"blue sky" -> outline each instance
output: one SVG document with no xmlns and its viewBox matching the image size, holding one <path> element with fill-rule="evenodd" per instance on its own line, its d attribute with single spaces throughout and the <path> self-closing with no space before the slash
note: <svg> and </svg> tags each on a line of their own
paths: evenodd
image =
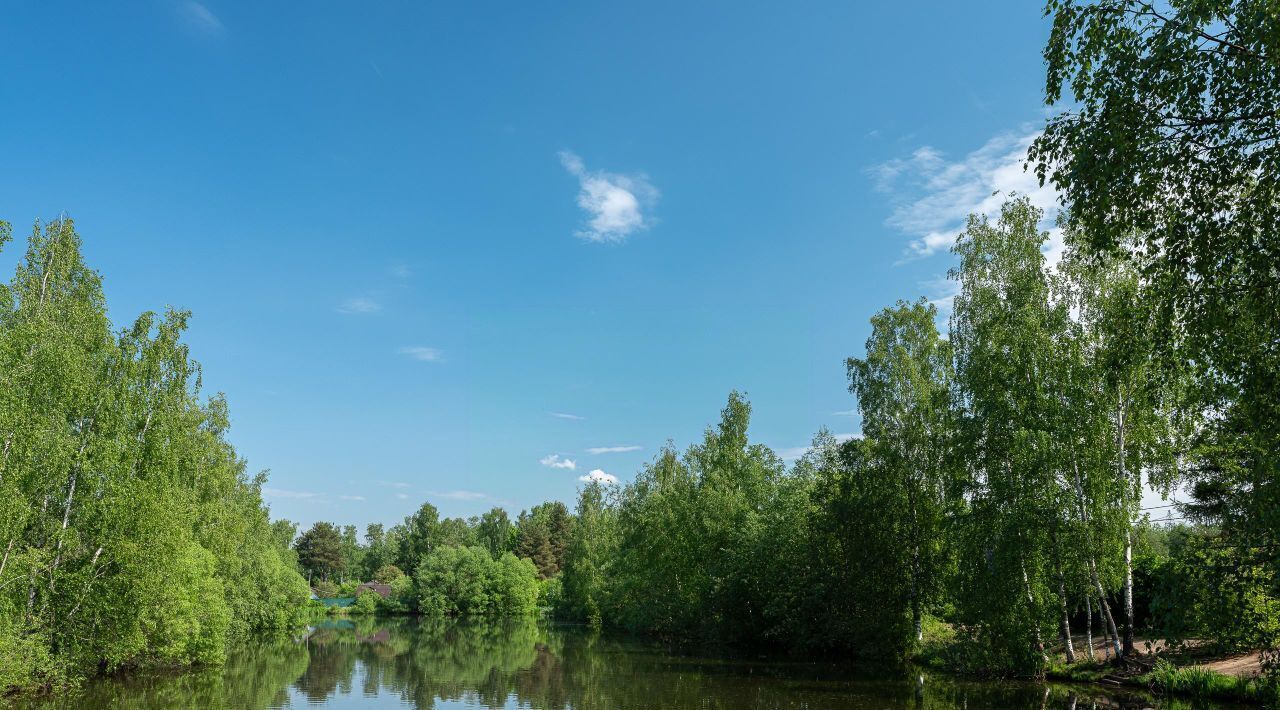
<svg viewBox="0 0 1280 710">
<path fill-rule="evenodd" d="M 102 272 L 116 325 L 170 304 L 195 311 L 188 339 L 204 368 L 206 389 L 227 393 L 233 413 L 232 439 L 252 469 L 271 469 L 267 498 L 275 515 L 300 521 L 395 522 L 429 498 L 445 515 L 472 515 L 499 504 L 514 512 L 547 499 L 572 500 L 581 477 L 597 469 L 625 481 L 669 439 L 683 448 L 715 420 L 731 389 L 745 390 L 754 406 L 753 437 L 794 458 L 821 426 L 841 435 L 858 431 L 842 361 L 862 350 L 871 314 L 896 299 L 928 296 L 946 305 L 949 244 L 967 211 L 993 211 L 992 191 L 1033 188 L 1017 156 L 1044 118 L 1041 48 L 1048 29 L 1037 3 L 635 3 L 203 2 L 69 3 L 11 2 L 0 27 L 0 88 L 7 104 L 0 121 L 0 215 L 22 233 L 35 218 L 75 217 L 90 262 Z"/>
</svg>

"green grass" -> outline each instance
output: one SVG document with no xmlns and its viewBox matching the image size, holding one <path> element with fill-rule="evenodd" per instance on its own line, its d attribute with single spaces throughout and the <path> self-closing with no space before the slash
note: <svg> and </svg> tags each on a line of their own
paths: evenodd
<svg viewBox="0 0 1280 710">
<path fill-rule="evenodd" d="M 1156 664 L 1152 671 L 1139 678 L 1157 692 L 1188 696 L 1200 699 L 1216 699 L 1275 704 L 1280 698 L 1275 681 L 1225 675 L 1197 665 L 1178 667 L 1161 658 Z"/>
<path fill-rule="evenodd" d="M 1102 665 L 1092 661 L 1084 660 L 1073 664 L 1057 663 L 1050 664 L 1045 671 L 1045 677 L 1052 679 L 1079 682 L 1095 683 L 1099 681 L 1111 672 L 1112 668 L 1107 665 Z"/>
</svg>

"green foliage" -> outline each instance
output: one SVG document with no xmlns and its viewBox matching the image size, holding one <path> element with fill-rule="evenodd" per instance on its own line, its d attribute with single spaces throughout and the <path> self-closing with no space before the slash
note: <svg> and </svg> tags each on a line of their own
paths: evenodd
<svg viewBox="0 0 1280 710">
<path fill-rule="evenodd" d="M 531 561 L 519 559 L 507 552 L 495 561 L 484 548 L 446 546 L 438 548 L 423 558 L 413 577 L 417 609 L 426 616 L 516 616 L 529 614 L 535 611 L 539 587 L 537 571 Z"/>
<path fill-rule="evenodd" d="M 1198 666 L 1177 667 L 1165 659 L 1159 659 L 1151 671 L 1142 678 L 1152 689 L 1166 694 L 1183 695 L 1199 699 L 1233 700 L 1243 702 L 1277 700 L 1273 681 L 1256 678 L 1229 676 Z"/>
<path fill-rule="evenodd" d="M 1169 555 L 1152 570 L 1150 607 L 1153 627 L 1160 637 L 1175 641 L 1211 638 L 1225 651 L 1238 651 L 1267 646 L 1280 636 L 1280 600 L 1268 592 L 1276 587 L 1272 569 L 1241 558 L 1234 547 L 1220 537 L 1190 532 L 1171 537 Z"/>
<path fill-rule="evenodd" d="M 1048 68 L 1045 98 L 1053 104 L 1068 96 L 1070 109 L 1052 118 L 1031 151 L 1040 175 L 1060 187 L 1080 228 L 1079 252 L 1091 258 L 1122 256 L 1144 273 L 1137 302 L 1153 306 L 1162 377 L 1191 375 L 1186 413 L 1207 415 L 1196 427 L 1181 475 L 1197 502 L 1184 511 L 1200 522 L 1220 526 L 1246 567 L 1264 565 L 1272 569 L 1269 597 L 1278 595 L 1274 573 L 1280 570 L 1280 366 L 1275 334 L 1280 332 L 1277 235 L 1280 231 L 1280 139 L 1275 127 L 1280 105 L 1280 15 L 1274 2 L 1251 0 L 1201 0 L 1160 5 L 1141 0 L 1053 1 L 1047 4 L 1054 26 L 1044 53 Z"/>
<path fill-rule="evenodd" d="M 316 523 L 297 540 L 295 548 L 300 566 L 314 583 L 317 579 L 327 581 L 345 571 L 347 561 L 344 555 L 344 543 L 342 533 L 331 523 L 322 521 Z"/>
<path fill-rule="evenodd" d="M 329 599 L 338 597 L 340 591 L 338 585 L 327 580 L 322 579 L 313 583 L 312 590 L 316 596 L 322 599 Z"/>
<path fill-rule="evenodd" d="M 0 637 L 8 653 L 0 687 L 42 685 L 106 668 L 220 662 L 228 641 L 258 629 L 283 627 L 293 622 L 308 593 L 287 548 L 292 527 L 271 524 L 259 492 L 265 476 L 250 477 L 226 438 L 230 416 L 222 397 L 200 398 L 200 370 L 182 340 L 190 315 L 178 310 L 140 315 L 131 326 L 112 334 L 99 276 L 82 262 L 79 238 L 70 219 L 34 228 L 11 284 L 0 287 L 0 565 Z M 0 244 L 9 241 L 9 225 L 0 223 Z"/>
<path fill-rule="evenodd" d="M 475 524 L 477 543 L 486 548 L 495 559 L 512 549 L 516 532 L 506 511 L 496 507 L 485 513 Z"/>
<path fill-rule="evenodd" d="M 356 598 L 356 601 L 349 610 L 349 613 L 360 615 L 373 615 L 379 610 L 381 597 L 378 593 L 368 590 L 366 590 Z"/>
<path fill-rule="evenodd" d="M 387 584 L 391 584 L 395 581 L 405 576 L 404 572 L 398 567 L 394 565 L 388 564 L 382 566 L 374 573 L 373 578 L 376 582 Z"/>
<path fill-rule="evenodd" d="M 394 578 L 388 583 L 391 588 L 391 594 L 387 597 L 379 600 L 379 612 L 385 614 L 405 614 L 414 610 L 416 603 L 413 580 L 410 576 L 402 574 Z"/>
<path fill-rule="evenodd" d="M 557 575 L 564 566 L 571 533 L 573 520 L 564 504 L 558 501 L 549 501 L 522 513 L 516 522 L 514 554 L 518 557 L 531 560 L 538 569 L 540 576 L 545 579 Z"/>
</svg>

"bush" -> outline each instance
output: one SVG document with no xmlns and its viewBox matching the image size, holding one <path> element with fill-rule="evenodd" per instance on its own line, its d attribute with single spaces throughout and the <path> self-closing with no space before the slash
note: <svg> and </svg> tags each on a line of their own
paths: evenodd
<svg viewBox="0 0 1280 710">
<path fill-rule="evenodd" d="M 353 605 L 349 609 L 350 614 L 373 615 L 378 611 L 381 596 L 377 593 L 366 589 L 364 592 L 360 594 Z"/>
<path fill-rule="evenodd" d="M 539 588 L 536 569 L 532 563 L 507 553 L 495 561 L 483 547 L 444 547 L 436 550 L 425 557 L 415 572 L 413 582 L 418 611 L 428 616 L 478 615 L 526 615 L 535 612 Z"/>
<path fill-rule="evenodd" d="M 45 688 L 60 684 L 64 678 L 63 670 L 49 651 L 49 639 L 43 634 L 26 634 L 14 626 L 9 626 L 4 614 L 0 613 L 0 676 L 0 698 L 10 690 L 18 688 Z"/>
</svg>

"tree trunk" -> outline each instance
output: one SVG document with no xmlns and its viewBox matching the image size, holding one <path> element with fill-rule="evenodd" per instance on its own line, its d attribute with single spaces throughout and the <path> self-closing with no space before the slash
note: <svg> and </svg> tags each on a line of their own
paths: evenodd
<svg viewBox="0 0 1280 710">
<path fill-rule="evenodd" d="M 1132 654 L 1134 647 L 1134 620 L 1132 553 L 1132 536 L 1128 518 L 1128 511 L 1126 506 L 1126 523 L 1124 557 L 1123 603 L 1124 609 L 1123 652 L 1125 656 Z M 1124 500 L 1127 504 L 1129 487 L 1128 474 L 1126 470 L 1125 406 L 1122 394 L 1118 400 L 1117 422 L 1118 452 L 1118 467 L 1120 479 L 1125 493 Z"/>
<path fill-rule="evenodd" d="M 1055 571 L 1057 576 L 1060 611 L 1060 633 L 1064 648 L 1066 662 L 1070 664 L 1075 662 L 1075 654 L 1071 634 L 1065 579 L 1062 569 L 1060 554 L 1057 545 L 1056 531 L 1053 536 Z"/>
<path fill-rule="evenodd" d="M 1087 654 L 1091 662 L 1095 660 L 1095 656 L 1093 638 L 1093 615 L 1091 599 L 1091 593 L 1086 593 L 1085 597 L 1086 607 L 1086 632 Z"/>
<path fill-rule="evenodd" d="M 1124 614 L 1123 645 L 1124 656 L 1130 656 L 1134 651 L 1134 634 L 1135 628 L 1133 590 L 1132 545 L 1131 530 L 1126 530 L 1124 555 L 1125 567 L 1125 574 L 1123 594 Z"/>
<path fill-rule="evenodd" d="M 16 542 L 16 538 L 13 538 L 8 545 L 3 560 L 0 560 L 0 580 L 3 580 L 3 573 L 13 547 Z"/>
<path fill-rule="evenodd" d="M 12 442 L 13 436 L 12 432 L 6 437 L 3 449 L 3 457 L 0 461 L 0 481 L 3 481 L 3 473 L 7 466 L 7 462 Z"/>
<path fill-rule="evenodd" d="M 65 537 L 73 504 L 77 481 L 77 473 L 73 471 L 70 477 L 69 487 L 54 560 L 49 571 L 49 584 L 51 593 L 55 588 L 55 574 L 61 560 Z"/>
<path fill-rule="evenodd" d="M 1123 656 L 1118 633 L 1105 592 L 1101 584 L 1095 563 L 1091 559 L 1089 563 L 1091 575 L 1095 588 L 1099 595 L 1100 605 L 1100 614 L 1105 622 L 1105 627 L 1108 633 L 1117 658 Z"/>
<path fill-rule="evenodd" d="M 918 515 L 916 508 L 914 490 L 909 480 L 908 491 L 912 521 L 912 538 L 913 536 L 911 583 L 911 597 L 914 635 L 917 643 L 922 642 L 922 632 L 921 571 L 920 537 Z"/>
<path fill-rule="evenodd" d="M 28 584 L 29 588 L 26 606 L 26 614 L 28 618 L 33 614 L 35 598 L 37 591 L 37 567 L 34 565 L 30 565 L 29 580 Z M 44 521 L 44 514 L 47 512 L 49 500 L 48 493 L 43 496 L 41 511 L 36 519 L 42 528 L 41 533 L 41 539 L 38 548 L 42 548 L 47 541 L 47 536 L 43 533 Z"/>
<path fill-rule="evenodd" d="M 1028 604 L 1032 614 L 1033 620 L 1032 624 L 1033 628 L 1034 648 L 1042 657 L 1047 662 L 1048 658 L 1045 649 L 1038 622 L 1034 621 L 1035 613 L 1035 600 L 1028 574 L 1026 570 L 1025 561 L 1020 562 Z"/>
<path fill-rule="evenodd" d="M 1096 561 L 1093 555 L 1091 534 L 1088 533 L 1089 518 L 1078 468 L 1078 464 L 1073 455 L 1073 468 L 1075 476 L 1075 484 L 1079 506 L 1081 522 L 1085 525 L 1086 535 L 1086 543 L 1090 550 L 1087 561 L 1093 585 L 1098 593 L 1100 605 L 1099 614 L 1105 618 L 1104 628 L 1109 631 L 1110 639 L 1115 648 L 1118 657 L 1121 653 L 1118 635 L 1113 616 L 1097 571 Z"/>
</svg>

